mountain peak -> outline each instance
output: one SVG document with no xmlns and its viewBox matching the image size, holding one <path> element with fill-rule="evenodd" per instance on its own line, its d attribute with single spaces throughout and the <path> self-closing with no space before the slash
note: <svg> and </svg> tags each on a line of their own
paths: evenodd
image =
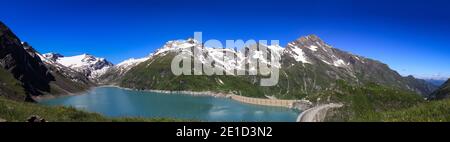
<svg viewBox="0 0 450 142">
<path fill-rule="evenodd" d="M 312 34 L 311 35 L 303 36 L 297 39 L 296 40 L 289 43 L 288 46 L 295 47 L 306 47 L 310 48 L 310 49 L 315 51 L 316 49 L 320 47 L 321 49 L 322 47 L 333 48 L 327 44 L 316 35 Z"/>
<path fill-rule="evenodd" d="M 318 36 L 314 34 L 309 34 L 311 35 L 303 36 L 297 39 L 298 42 L 323 42 Z"/>
<path fill-rule="evenodd" d="M 188 48 L 199 45 L 199 42 L 192 38 L 190 38 L 186 40 L 174 40 L 166 42 L 166 43 L 163 47 L 156 50 L 153 54 L 154 55 L 156 55 L 167 52 L 168 51 L 178 50 L 181 49 Z"/>
</svg>

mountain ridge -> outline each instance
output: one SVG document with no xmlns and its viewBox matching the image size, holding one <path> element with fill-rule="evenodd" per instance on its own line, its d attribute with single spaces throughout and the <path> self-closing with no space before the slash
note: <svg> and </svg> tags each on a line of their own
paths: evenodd
<svg viewBox="0 0 450 142">
<path fill-rule="evenodd" d="M 411 77 L 403 77 L 397 72 L 389 68 L 389 66 L 379 61 L 352 54 L 333 47 L 325 43 L 317 35 L 310 35 L 301 37 L 290 43 L 285 47 L 275 46 L 269 46 L 269 51 L 274 52 L 279 52 L 282 54 L 280 78 L 288 80 L 274 87 L 268 87 L 269 89 L 260 88 L 255 85 L 255 80 L 260 77 L 242 77 L 230 76 L 223 77 L 219 76 L 209 77 L 178 76 L 180 77 L 171 76 L 170 65 L 170 60 L 178 53 L 185 52 L 192 55 L 192 50 L 199 50 L 206 54 L 212 55 L 214 60 L 216 55 L 221 55 L 218 53 L 227 52 L 233 54 L 238 58 L 234 60 L 226 59 L 220 62 L 216 61 L 224 69 L 241 68 L 248 64 L 245 63 L 249 58 L 255 58 L 264 62 L 269 62 L 256 55 L 244 56 L 246 55 L 232 49 L 220 49 L 205 47 L 193 39 L 183 40 L 169 41 L 162 47 L 158 49 L 144 62 L 131 69 L 123 75 L 124 79 L 113 81 L 113 83 L 125 87 L 140 89 L 177 89 L 178 83 L 188 79 L 201 80 L 212 83 L 209 88 L 214 90 L 215 86 L 220 86 L 224 79 L 228 77 L 256 88 L 268 91 L 258 92 L 267 95 L 275 92 L 266 90 L 277 90 L 278 94 L 288 93 L 295 91 L 302 94 L 315 93 L 332 88 L 337 80 L 345 80 L 351 84 L 357 85 L 361 85 L 373 82 L 405 90 L 413 91 L 425 97 L 433 91 L 436 87 L 422 80 Z M 294 85 L 302 89 L 299 90 L 285 87 L 284 86 Z M 165 82 L 166 86 L 155 87 L 156 83 Z M 221 91 L 239 92 L 243 90 L 233 90 L 229 88 Z M 204 63 L 207 57 L 199 56 L 200 62 Z M 294 80 L 287 77 L 296 76 Z M 174 82 L 166 82 L 162 80 L 171 80 Z M 195 91 L 196 89 L 188 87 L 191 91 Z M 159 78 L 161 75 L 170 78 Z M 158 70 L 161 72 L 154 72 L 150 70 Z M 157 67 L 151 67 L 153 63 Z"/>
<path fill-rule="evenodd" d="M 448 79 L 445 83 L 440 86 L 439 89 L 438 89 L 431 94 L 431 98 L 434 99 L 442 99 L 449 98 L 450 96 L 450 79 Z"/>
</svg>

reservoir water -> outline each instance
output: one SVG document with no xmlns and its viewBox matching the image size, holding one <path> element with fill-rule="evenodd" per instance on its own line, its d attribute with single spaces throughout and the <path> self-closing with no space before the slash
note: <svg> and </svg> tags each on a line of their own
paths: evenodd
<svg viewBox="0 0 450 142">
<path fill-rule="evenodd" d="M 281 107 L 274 107 L 246 104 L 229 99 L 206 96 L 193 96 L 182 94 L 169 94 L 138 91 L 128 90 L 115 87 L 97 87 L 81 95 L 66 96 L 50 99 L 41 100 L 39 103 L 52 106 L 56 105 L 71 106 L 83 110 L 91 112 L 96 112 L 111 117 L 164 117 L 184 119 L 198 120 L 202 121 L 237 122 L 243 121 L 248 122 L 295 122 L 300 111 Z"/>
</svg>

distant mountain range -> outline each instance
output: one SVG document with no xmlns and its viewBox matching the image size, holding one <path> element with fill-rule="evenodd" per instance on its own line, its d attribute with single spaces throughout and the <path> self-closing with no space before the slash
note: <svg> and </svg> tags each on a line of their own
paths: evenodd
<svg viewBox="0 0 450 142">
<path fill-rule="evenodd" d="M 445 79 L 422 79 L 436 86 L 440 86 L 444 84 L 446 81 Z"/>
<path fill-rule="evenodd" d="M 436 99 L 440 99 L 449 98 L 450 96 L 450 79 L 446 81 L 441 87 L 431 94 L 431 98 Z"/>
</svg>

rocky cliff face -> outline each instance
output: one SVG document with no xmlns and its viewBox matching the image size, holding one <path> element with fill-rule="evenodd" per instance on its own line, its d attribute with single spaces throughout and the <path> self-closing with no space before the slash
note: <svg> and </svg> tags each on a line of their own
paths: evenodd
<svg viewBox="0 0 450 142">
<path fill-rule="evenodd" d="M 42 95 L 42 92 L 50 92 L 50 82 L 56 79 L 48 70 L 38 57 L 30 55 L 25 49 L 22 44 L 18 37 L 13 33 L 11 31 L 7 26 L 0 22 L 0 64 L 2 68 L 8 71 L 18 80 L 23 83 L 23 85 L 27 92 L 34 95 Z"/>
</svg>

